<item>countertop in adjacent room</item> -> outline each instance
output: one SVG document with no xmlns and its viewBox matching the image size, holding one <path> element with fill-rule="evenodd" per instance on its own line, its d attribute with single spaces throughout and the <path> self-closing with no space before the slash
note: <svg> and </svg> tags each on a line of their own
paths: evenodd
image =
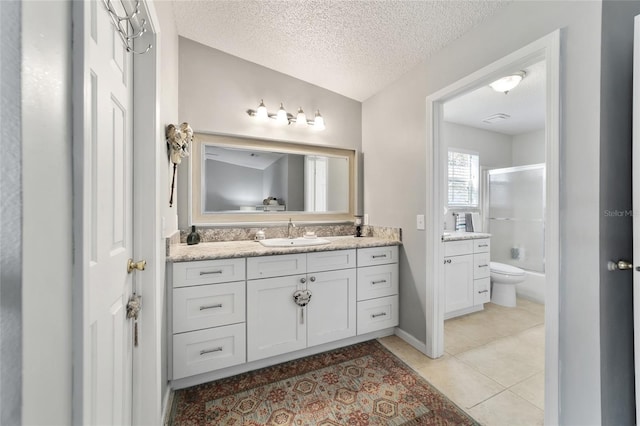
<svg viewBox="0 0 640 426">
<path fill-rule="evenodd" d="M 447 233 L 445 232 L 442 236 L 442 241 L 446 242 L 449 241 L 454 241 L 474 239 L 489 238 L 492 236 L 488 233 L 472 232 L 455 232 Z"/>
</svg>

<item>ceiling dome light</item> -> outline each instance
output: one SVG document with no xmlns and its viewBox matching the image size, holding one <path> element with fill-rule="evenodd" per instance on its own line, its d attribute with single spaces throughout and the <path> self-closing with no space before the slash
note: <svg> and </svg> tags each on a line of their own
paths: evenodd
<svg viewBox="0 0 640 426">
<path fill-rule="evenodd" d="M 325 128 L 324 120 L 320 113 L 318 109 L 315 114 L 315 117 L 313 127 L 316 130 L 324 130 Z"/>
<path fill-rule="evenodd" d="M 277 113 L 276 120 L 277 124 L 284 125 L 289 124 L 287 113 L 283 106 L 283 103 L 281 103 L 280 107 Z"/>
<path fill-rule="evenodd" d="M 262 99 L 255 113 L 255 118 L 262 121 L 266 121 L 268 118 L 268 114 L 266 106 L 265 107 L 264 103 Z"/>
<path fill-rule="evenodd" d="M 299 107 L 299 108 L 296 119 L 296 127 L 303 127 L 308 125 L 305 114 L 301 107 Z"/>
<path fill-rule="evenodd" d="M 503 92 L 506 94 L 518 85 L 526 75 L 526 71 L 520 71 L 507 76 L 495 81 L 490 84 L 490 87 L 494 90 L 498 92 Z"/>
</svg>

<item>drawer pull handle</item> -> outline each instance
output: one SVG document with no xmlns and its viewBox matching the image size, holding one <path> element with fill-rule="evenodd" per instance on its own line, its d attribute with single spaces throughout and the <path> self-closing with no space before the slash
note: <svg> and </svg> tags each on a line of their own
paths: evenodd
<svg viewBox="0 0 640 426">
<path fill-rule="evenodd" d="M 220 303 L 221 304 L 210 305 L 200 306 L 199 310 L 201 311 L 204 310 L 209 309 L 222 308 L 223 305 Z"/>
<path fill-rule="evenodd" d="M 388 282 L 387 281 L 386 279 L 382 279 L 384 280 L 372 281 L 371 284 L 374 285 L 384 283 Z"/>
<path fill-rule="evenodd" d="M 200 276 L 205 275 L 217 274 L 221 274 L 224 272 L 221 270 L 217 270 L 213 271 L 200 271 Z"/>
<path fill-rule="evenodd" d="M 480 294 L 486 293 L 489 291 L 487 290 L 483 290 L 478 292 Z"/>
<path fill-rule="evenodd" d="M 383 255 L 371 255 L 372 259 L 382 258 L 386 258 L 388 256 L 385 254 L 381 254 Z"/>
<path fill-rule="evenodd" d="M 380 312 L 382 313 L 373 314 L 372 313 L 371 318 L 374 318 L 382 316 L 386 316 L 388 314 L 385 312 Z"/>
<path fill-rule="evenodd" d="M 479 244 L 478 247 L 488 247 L 488 244 Z"/>
<path fill-rule="evenodd" d="M 216 348 L 201 350 L 200 353 L 201 356 L 210 353 L 219 352 L 223 350 L 223 347 L 218 347 Z"/>
<path fill-rule="evenodd" d="M 481 264 L 483 265 L 478 265 L 479 268 L 483 268 L 489 266 L 486 264 Z"/>
</svg>

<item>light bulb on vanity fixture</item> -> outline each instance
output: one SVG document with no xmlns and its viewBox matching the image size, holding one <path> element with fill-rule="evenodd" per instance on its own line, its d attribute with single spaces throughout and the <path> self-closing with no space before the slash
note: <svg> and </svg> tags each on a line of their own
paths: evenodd
<svg viewBox="0 0 640 426">
<path fill-rule="evenodd" d="M 307 121 L 306 116 L 304 112 L 301 107 L 299 107 L 296 118 L 295 123 L 296 127 L 303 127 L 307 125 Z"/>
<path fill-rule="evenodd" d="M 315 115 L 314 122 L 313 126 L 315 130 L 323 130 L 325 129 L 324 120 L 322 116 L 320 114 L 319 110 L 317 110 Z"/>
<path fill-rule="evenodd" d="M 526 71 L 519 71 L 514 73 L 507 76 L 501 78 L 489 84 L 492 89 L 498 92 L 504 92 L 506 95 L 511 90 L 520 84 L 526 75 Z"/>
<path fill-rule="evenodd" d="M 264 104 L 263 100 L 261 100 L 259 105 L 256 111 L 255 112 L 255 118 L 261 121 L 266 121 L 268 118 L 268 113 L 265 105 Z"/>
<path fill-rule="evenodd" d="M 277 113 L 276 120 L 277 123 L 282 125 L 289 124 L 289 120 L 288 115 L 285 109 L 284 108 L 282 102 L 279 109 Z"/>
<path fill-rule="evenodd" d="M 278 124 L 295 124 L 295 127 L 309 127 L 319 131 L 325 129 L 324 119 L 321 115 L 319 110 L 317 109 L 313 120 L 308 120 L 301 106 L 299 108 L 297 114 L 295 117 L 284 109 L 283 103 L 280 103 L 280 107 L 276 113 L 269 113 L 263 101 L 261 100 L 257 110 L 249 109 L 245 111 L 249 116 L 257 119 L 260 121 L 268 121 L 268 119 L 273 119 Z"/>
</svg>

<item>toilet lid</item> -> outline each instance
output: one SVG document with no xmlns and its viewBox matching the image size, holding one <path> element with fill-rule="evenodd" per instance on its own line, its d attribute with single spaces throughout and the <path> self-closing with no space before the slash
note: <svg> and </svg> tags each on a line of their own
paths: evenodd
<svg viewBox="0 0 640 426">
<path fill-rule="evenodd" d="M 524 275 L 524 270 L 513 266 L 497 262 L 490 262 L 490 270 L 499 273 L 511 275 Z"/>
</svg>

